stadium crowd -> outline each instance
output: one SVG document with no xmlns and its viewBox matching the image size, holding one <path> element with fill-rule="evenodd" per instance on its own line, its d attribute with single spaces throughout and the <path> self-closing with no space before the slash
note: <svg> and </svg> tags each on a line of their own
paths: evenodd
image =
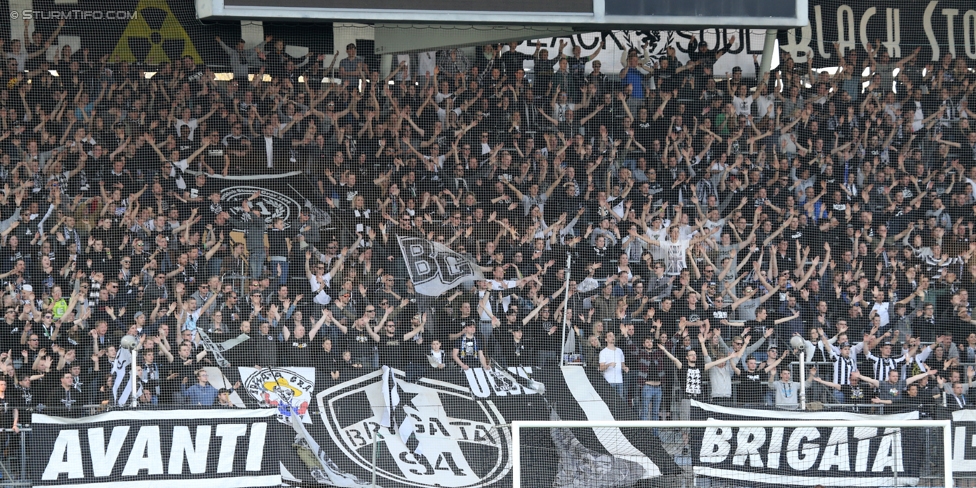
<svg viewBox="0 0 976 488">
<path fill-rule="evenodd" d="M 39 35 L 5 43 L 5 87 L 0 90 L 0 260 L 4 313 L 0 334 L 0 429 L 25 423 L 41 404 L 54 414 L 81 415 L 89 405 L 113 402 L 111 370 L 123 335 L 139 338 L 140 400 L 152 404 L 230 405 L 227 391 L 216 391 L 201 368 L 226 362 L 227 385 L 237 381 L 236 367 L 315 366 L 317 389 L 390 364 L 411 378 L 502 366 L 556 367 L 566 357 L 635 406 L 646 420 L 687 416 L 687 399 L 730 405 L 797 408 L 800 386 L 789 366 L 801 351 L 813 362 L 806 400 L 874 408 L 879 404 L 910 408 L 943 404 L 964 409 L 976 359 L 976 332 L 968 292 L 975 292 L 976 134 L 967 100 L 976 82 L 963 57 L 926 65 L 913 54 L 895 62 L 882 51 L 840 52 L 837 72 L 818 72 L 781 52 L 781 64 L 757 80 L 712 70 L 727 48 L 693 39 L 689 61 L 680 62 L 672 46 L 658 59 L 639 47 L 623 53 L 621 71 L 604 72 L 595 55 L 565 44 L 521 54 L 515 44 L 479 47 L 475 58 L 450 49 L 426 63 L 400 64 L 386 78 L 370 69 L 351 44 L 341 53 L 291 57 L 274 37 L 254 47 L 214 39 L 225 52 L 229 69 L 197 65 L 191 58 L 144 67 L 61 48 L 54 63 L 39 56 L 52 41 Z M 486 280 L 467 283 L 434 298 L 414 290 L 396 238 L 425 238 L 469 257 L 484 269 Z M 297 172 L 309 181 L 306 212 L 288 221 L 268 218 L 259 192 L 234 203 L 221 200 L 221 178 Z M 202 339 L 223 342 L 250 335 L 217 358 Z M 218 81 L 215 72 L 232 71 L 233 81 Z"/>
</svg>

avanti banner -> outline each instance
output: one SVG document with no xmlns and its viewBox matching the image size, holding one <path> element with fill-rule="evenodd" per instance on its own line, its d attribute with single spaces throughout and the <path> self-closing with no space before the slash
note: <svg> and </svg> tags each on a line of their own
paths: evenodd
<svg viewBox="0 0 976 488">
<path fill-rule="evenodd" d="M 279 456 L 271 439 L 282 434 L 270 431 L 279 424 L 274 421 L 275 410 L 257 409 L 141 410 L 115 411 L 78 419 L 68 419 L 39 414 L 33 415 L 32 449 L 31 461 L 34 486 L 68 486 L 107 482 L 116 487 L 140 487 L 168 483 L 199 486 L 209 483 L 213 486 L 233 487 L 278 486 L 281 481 Z"/>
</svg>

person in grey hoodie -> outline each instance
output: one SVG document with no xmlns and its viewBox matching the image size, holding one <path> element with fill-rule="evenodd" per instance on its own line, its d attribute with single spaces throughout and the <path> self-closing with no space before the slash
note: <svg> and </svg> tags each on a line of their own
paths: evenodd
<svg viewBox="0 0 976 488">
<path fill-rule="evenodd" d="M 245 39 L 239 39 L 236 44 L 235 49 L 228 46 L 217 36 L 215 39 L 219 46 L 227 53 L 234 77 L 234 80 L 246 82 L 248 81 L 249 70 L 259 67 L 263 64 L 262 51 L 266 43 L 273 38 L 268 35 L 264 41 L 249 49 L 245 49 Z"/>
<path fill-rule="evenodd" d="M 705 364 L 704 369 L 709 374 L 710 392 L 710 403 L 715 404 L 728 406 L 732 406 L 732 379 L 734 375 L 733 363 L 741 358 L 741 349 L 718 359 L 712 360 L 706 339 L 711 332 L 707 331 L 698 335 L 704 357 Z M 715 352 L 718 353 L 718 348 L 714 348 Z"/>
<path fill-rule="evenodd" d="M 260 196 L 260 190 L 241 202 L 243 211 L 239 218 L 229 220 L 235 228 L 243 230 L 245 235 L 245 243 L 248 253 L 248 261 L 252 279 L 259 279 L 262 275 L 264 263 L 267 258 L 267 250 L 265 246 L 265 236 L 267 228 L 267 224 L 262 216 L 259 208 L 252 208 L 249 203 Z"/>
<path fill-rule="evenodd" d="M 717 338 L 720 354 L 728 354 L 742 352 L 739 355 L 741 359 L 741 367 L 745 369 L 747 359 L 763 345 L 768 337 L 772 335 L 776 330 L 769 327 L 756 343 L 750 345 L 751 337 L 748 333 L 749 329 L 743 329 L 740 334 L 732 337 L 732 348 L 727 344 L 719 334 Z"/>
</svg>

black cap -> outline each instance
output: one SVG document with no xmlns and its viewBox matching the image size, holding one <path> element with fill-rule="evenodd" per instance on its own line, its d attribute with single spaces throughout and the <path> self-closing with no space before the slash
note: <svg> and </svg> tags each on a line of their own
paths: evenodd
<svg viewBox="0 0 976 488">
<path fill-rule="evenodd" d="M 732 70 L 733 73 L 739 72 L 740 73 L 742 72 L 742 68 L 739 66 L 734 66 Z"/>
<path fill-rule="evenodd" d="M 848 342 L 843 342 L 845 343 L 841 343 L 839 347 L 842 348 L 850 348 L 851 346 L 852 345 Z"/>
</svg>

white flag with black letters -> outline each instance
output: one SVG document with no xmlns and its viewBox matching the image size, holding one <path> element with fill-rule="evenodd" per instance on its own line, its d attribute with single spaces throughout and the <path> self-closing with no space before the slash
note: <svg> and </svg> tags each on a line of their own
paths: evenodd
<svg viewBox="0 0 976 488">
<path fill-rule="evenodd" d="M 438 296 L 464 282 L 485 279 L 483 273 L 475 260 L 469 257 L 456 252 L 441 244 L 423 238 L 398 236 L 398 241 L 411 280 L 417 293 L 428 296 Z"/>
</svg>

